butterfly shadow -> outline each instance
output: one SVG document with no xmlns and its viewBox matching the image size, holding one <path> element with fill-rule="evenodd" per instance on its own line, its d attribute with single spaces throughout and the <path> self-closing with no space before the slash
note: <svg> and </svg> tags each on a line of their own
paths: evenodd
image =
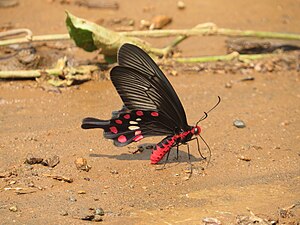
<svg viewBox="0 0 300 225">
<path fill-rule="evenodd" d="M 149 160 L 151 155 L 153 146 L 155 146 L 155 144 L 146 143 L 138 146 L 138 148 L 132 152 L 128 153 L 123 153 L 115 155 L 101 154 L 97 154 L 93 153 L 88 156 L 92 157 L 107 158 L 111 159 L 124 160 L 128 161 L 129 160 Z M 201 161 L 204 160 L 200 157 L 196 157 L 191 154 L 189 155 L 187 151 L 185 151 L 184 147 L 181 147 L 182 150 L 179 149 L 178 154 L 178 158 L 177 155 L 176 147 L 175 147 L 171 149 L 168 159 L 167 163 L 171 163 L 186 162 L 190 161 L 191 162 Z M 167 156 L 167 153 L 164 157 L 158 164 L 164 164 Z"/>
</svg>

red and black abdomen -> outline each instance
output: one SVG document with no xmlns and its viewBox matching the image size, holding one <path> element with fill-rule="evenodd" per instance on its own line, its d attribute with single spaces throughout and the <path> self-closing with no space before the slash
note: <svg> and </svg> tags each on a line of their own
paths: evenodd
<svg viewBox="0 0 300 225">
<path fill-rule="evenodd" d="M 168 136 L 165 138 L 155 146 L 152 153 L 150 157 L 151 163 L 152 164 L 156 164 L 163 158 L 166 153 L 168 153 L 175 144 L 177 139 L 177 135 L 173 136 Z"/>
</svg>

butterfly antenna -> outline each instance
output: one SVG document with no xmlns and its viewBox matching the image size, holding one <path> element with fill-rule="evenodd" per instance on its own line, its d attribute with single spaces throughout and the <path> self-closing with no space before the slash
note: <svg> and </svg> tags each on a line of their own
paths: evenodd
<svg viewBox="0 0 300 225">
<path fill-rule="evenodd" d="M 218 106 L 221 101 L 221 99 L 219 95 L 218 97 L 218 101 L 211 109 L 206 112 L 204 112 L 204 115 L 197 121 L 196 125 L 197 127 L 198 123 L 202 121 L 208 117 L 208 113 L 209 113 Z"/>
<path fill-rule="evenodd" d="M 205 144 L 208 149 L 209 153 L 208 161 L 207 162 L 207 168 L 209 164 L 211 159 L 211 150 L 209 146 L 202 136 L 199 134 L 199 136 Z"/>
</svg>

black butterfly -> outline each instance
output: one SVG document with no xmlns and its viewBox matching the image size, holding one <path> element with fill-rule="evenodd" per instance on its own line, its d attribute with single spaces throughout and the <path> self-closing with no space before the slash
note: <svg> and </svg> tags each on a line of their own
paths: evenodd
<svg viewBox="0 0 300 225">
<path fill-rule="evenodd" d="M 172 147 L 176 146 L 178 151 L 178 146 L 196 138 L 199 147 L 198 139 L 194 136 L 200 135 L 201 129 L 197 124 L 202 120 L 207 117 L 207 113 L 197 122 L 196 126 L 188 126 L 185 111 L 176 93 L 166 77 L 155 63 L 143 50 L 136 46 L 131 44 L 125 44 L 119 49 L 118 56 L 118 60 L 119 66 L 114 67 L 110 73 L 111 79 L 125 106 L 119 111 L 109 120 L 101 120 L 94 118 L 84 118 L 81 128 L 85 129 L 100 128 L 104 129 L 104 138 L 113 139 L 116 146 L 124 146 L 150 136 L 167 136 L 154 147 L 150 160 L 152 164 L 157 164 Z M 220 97 L 218 102 L 213 108 L 220 102 Z"/>
</svg>

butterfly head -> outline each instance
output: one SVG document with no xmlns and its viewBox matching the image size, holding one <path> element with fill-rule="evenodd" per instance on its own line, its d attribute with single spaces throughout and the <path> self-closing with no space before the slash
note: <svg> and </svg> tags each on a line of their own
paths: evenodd
<svg viewBox="0 0 300 225">
<path fill-rule="evenodd" d="M 196 124 L 196 126 L 192 128 L 191 133 L 194 135 L 199 135 L 201 131 L 201 130 L 200 126 L 197 126 Z"/>
</svg>

